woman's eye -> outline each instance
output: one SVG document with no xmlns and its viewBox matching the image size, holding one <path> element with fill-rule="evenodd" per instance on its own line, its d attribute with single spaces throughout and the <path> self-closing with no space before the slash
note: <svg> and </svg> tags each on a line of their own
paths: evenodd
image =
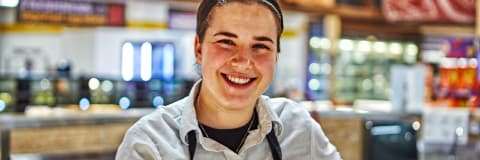
<svg viewBox="0 0 480 160">
<path fill-rule="evenodd" d="M 267 46 L 263 44 L 255 44 L 254 43 L 253 48 L 258 49 L 265 49 L 270 50 L 270 47 Z"/>
<path fill-rule="evenodd" d="M 230 45 L 235 45 L 235 43 L 233 41 L 225 39 L 217 41 L 217 43 L 220 43 Z"/>
</svg>

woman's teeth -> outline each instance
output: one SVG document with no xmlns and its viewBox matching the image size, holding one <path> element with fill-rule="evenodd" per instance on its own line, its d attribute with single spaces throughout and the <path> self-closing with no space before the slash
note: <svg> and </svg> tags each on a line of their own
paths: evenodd
<svg viewBox="0 0 480 160">
<path fill-rule="evenodd" d="M 241 78 L 235 77 L 228 75 L 226 76 L 228 80 L 234 83 L 239 84 L 245 84 L 249 82 L 251 80 L 248 78 Z"/>
</svg>

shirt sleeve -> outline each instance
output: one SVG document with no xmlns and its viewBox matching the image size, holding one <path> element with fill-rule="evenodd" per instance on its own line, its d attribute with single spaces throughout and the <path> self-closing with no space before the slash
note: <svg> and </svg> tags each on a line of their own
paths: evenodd
<svg viewBox="0 0 480 160">
<path fill-rule="evenodd" d="M 133 128 L 130 128 L 125 135 L 125 136 L 116 153 L 116 155 L 115 159 L 118 160 L 159 160 L 163 159 L 158 155 L 160 155 L 154 148 L 153 143 L 149 142 L 148 141 L 149 138 L 144 133 L 137 129 Z"/>
<path fill-rule="evenodd" d="M 328 139 L 325 135 L 319 124 L 312 119 L 310 120 L 311 128 L 311 160 L 317 159 L 328 160 L 340 160 L 342 159 L 339 153 L 334 145 L 330 143 Z"/>
</svg>

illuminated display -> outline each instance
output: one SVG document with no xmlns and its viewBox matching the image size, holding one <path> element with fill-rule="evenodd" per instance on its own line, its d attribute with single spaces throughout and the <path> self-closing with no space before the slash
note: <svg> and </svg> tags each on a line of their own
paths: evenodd
<svg viewBox="0 0 480 160">
<path fill-rule="evenodd" d="M 121 67 L 123 80 L 127 81 L 136 80 L 149 81 L 153 79 L 160 79 L 166 81 L 170 81 L 174 79 L 175 75 L 175 47 L 173 43 L 167 42 L 125 42 L 122 47 L 122 63 Z"/>
<path fill-rule="evenodd" d="M 103 3 L 83 2 L 77 1 L 55 0 L 21 0 L 18 7 L 18 21 L 26 23 L 39 23 L 60 24 L 78 26 L 125 26 L 125 4 L 109 4 Z"/>
<path fill-rule="evenodd" d="M 152 46 L 150 43 L 146 42 L 144 42 L 141 47 L 141 79 L 145 81 L 149 81 L 152 76 Z"/>
<path fill-rule="evenodd" d="M 132 78 L 133 80 L 134 65 L 133 61 L 134 55 L 134 48 L 132 44 L 133 43 L 125 43 L 122 48 L 122 76 L 123 80 L 128 81 L 130 81 Z"/>
</svg>

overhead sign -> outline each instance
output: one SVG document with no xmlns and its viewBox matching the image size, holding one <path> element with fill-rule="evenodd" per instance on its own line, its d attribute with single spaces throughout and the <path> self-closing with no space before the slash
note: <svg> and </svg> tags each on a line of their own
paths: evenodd
<svg viewBox="0 0 480 160">
<path fill-rule="evenodd" d="M 125 4 L 114 4 L 100 3 L 76 1 L 60 0 L 21 0 L 17 8 L 18 15 L 17 18 L 20 23 L 40 23 L 59 24 L 75 26 L 125 26 Z"/>
<path fill-rule="evenodd" d="M 382 10 L 383 14 L 387 20 L 392 21 L 408 21 L 431 22 L 450 22 L 469 23 L 473 23 L 475 19 L 476 13 L 476 0 L 382 0 Z"/>
</svg>

